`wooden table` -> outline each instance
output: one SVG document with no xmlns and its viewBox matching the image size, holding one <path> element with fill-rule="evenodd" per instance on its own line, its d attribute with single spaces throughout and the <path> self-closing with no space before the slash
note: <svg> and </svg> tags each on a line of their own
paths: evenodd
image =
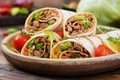
<svg viewBox="0 0 120 80">
<path fill-rule="evenodd" d="M 62 80 L 60 79 L 65 80 L 120 80 L 120 68 L 115 70 L 104 73 L 97 74 L 93 75 L 86 76 L 70 77 L 59 77 L 47 75 L 41 75 L 39 74 L 37 75 L 25 72 L 22 71 L 15 68 L 7 61 L 6 60 L 3 55 L 0 47 L 0 80 Z M 11 27 L 1 27 L 0 28 L 0 44 L 1 42 L 4 37 L 1 35 L 2 33 L 3 32 L 7 29 Z M 12 27 L 17 28 L 21 28 L 24 26 L 12 26 Z"/>
</svg>

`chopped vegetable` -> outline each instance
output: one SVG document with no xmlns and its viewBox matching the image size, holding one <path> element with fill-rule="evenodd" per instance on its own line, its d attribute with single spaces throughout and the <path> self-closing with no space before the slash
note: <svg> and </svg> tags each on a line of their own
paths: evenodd
<svg viewBox="0 0 120 80">
<path fill-rule="evenodd" d="M 81 21 L 86 21 L 86 18 L 83 16 L 76 15 L 75 18 L 79 19 Z"/>
<path fill-rule="evenodd" d="M 43 33 L 48 35 L 49 36 L 49 40 L 53 42 L 55 40 L 54 36 L 54 32 L 53 31 L 49 31 L 43 30 Z"/>
<path fill-rule="evenodd" d="M 29 12 L 30 11 L 26 8 L 21 8 L 19 12 L 19 14 L 28 14 Z"/>
<path fill-rule="evenodd" d="M 61 37 L 63 37 L 64 36 L 63 31 L 57 30 L 58 31 L 54 31 Z"/>
<path fill-rule="evenodd" d="M 8 32 L 10 34 L 20 31 L 18 29 L 14 28 L 10 28 L 5 31 Z"/>
<path fill-rule="evenodd" d="M 90 27 L 91 22 L 90 21 L 86 21 L 88 22 L 85 22 L 84 29 L 88 29 L 89 25 Z"/>
<path fill-rule="evenodd" d="M 41 11 L 38 13 L 33 14 L 33 19 L 38 19 L 38 17 L 44 15 L 44 11 Z"/>
<path fill-rule="evenodd" d="M 37 44 L 36 45 L 36 49 L 38 49 L 42 47 L 43 45 L 43 43 L 39 43 Z"/>
<path fill-rule="evenodd" d="M 15 16 L 19 13 L 20 9 L 19 7 L 14 7 L 12 8 L 10 14 L 11 12 L 11 16 Z"/>
<path fill-rule="evenodd" d="M 65 36 L 61 39 L 64 40 L 69 39 Z"/>
<path fill-rule="evenodd" d="M 35 40 L 35 38 L 34 38 L 28 42 L 28 47 L 32 47 L 33 44 Z"/>
<path fill-rule="evenodd" d="M 106 46 L 102 44 L 98 46 L 95 50 L 95 56 L 97 57 L 109 55 L 113 54 L 114 52 Z"/>
<path fill-rule="evenodd" d="M 51 22 L 47 22 L 46 25 L 47 26 L 53 25 L 52 24 Z"/>
<path fill-rule="evenodd" d="M 120 38 L 112 37 L 108 37 L 107 40 L 111 42 L 120 46 Z"/>
<path fill-rule="evenodd" d="M 66 42 L 65 44 L 60 47 L 61 51 L 62 51 L 66 50 L 70 45 L 71 47 L 71 43 L 70 42 Z"/>
</svg>

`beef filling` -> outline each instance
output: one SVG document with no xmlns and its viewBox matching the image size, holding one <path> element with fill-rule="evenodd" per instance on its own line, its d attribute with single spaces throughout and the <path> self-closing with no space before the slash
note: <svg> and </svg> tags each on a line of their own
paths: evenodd
<svg viewBox="0 0 120 80">
<path fill-rule="evenodd" d="M 34 32 L 41 31 L 41 30 L 46 28 L 52 25 L 57 21 L 57 16 L 58 18 L 57 14 L 58 15 L 54 10 L 50 9 L 45 9 L 47 10 L 42 10 L 38 12 L 33 14 L 33 17 L 29 24 L 31 24 L 27 26 L 28 33 L 29 32 Z"/>
<path fill-rule="evenodd" d="M 65 46 L 67 46 L 66 49 L 64 45 L 67 43 L 69 43 L 67 42 L 64 43 L 64 44 L 60 46 L 61 51 L 61 55 L 60 53 L 59 58 L 66 59 L 70 58 L 70 59 L 74 58 L 72 59 L 77 58 L 90 58 L 91 56 L 89 52 L 83 47 L 79 44 L 74 42 L 69 42 L 70 43 L 70 44 Z M 63 49 L 64 46 L 65 49 Z"/>
<path fill-rule="evenodd" d="M 48 37 L 49 36 L 42 36 L 34 38 L 33 39 L 29 41 L 26 47 L 28 50 L 28 55 L 30 56 L 44 58 L 49 58 L 50 56 L 50 48 L 51 46 L 50 41 Z M 57 41 L 52 42 L 55 44 L 56 42 Z"/>
<path fill-rule="evenodd" d="M 90 28 L 91 30 L 91 28 L 93 25 L 94 20 L 93 16 L 89 14 L 90 15 L 82 15 L 76 14 L 78 15 L 73 16 L 67 20 L 65 27 L 65 29 L 68 33 L 69 35 L 74 36 L 78 34 L 84 33 L 88 31 Z"/>
</svg>

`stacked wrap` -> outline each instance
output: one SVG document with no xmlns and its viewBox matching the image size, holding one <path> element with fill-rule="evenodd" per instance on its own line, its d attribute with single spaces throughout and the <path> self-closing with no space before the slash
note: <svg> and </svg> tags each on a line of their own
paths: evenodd
<svg viewBox="0 0 120 80">
<path fill-rule="evenodd" d="M 23 55 L 35 57 L 44 58 L 61 59 L 65 59 L 82 58 L 86 58 L 95 57 L 95 49 L 101 44 L 105 44 L 107 41 L 107 39 L 109 36 L 114 37 L 120 37 L 120 31 L 112 31 L 105 34 L 95 35 L 97 23 L 96 19 L 94 15 L 90 13 L 76 13 L 59 9 L 47 7 L 48 8 L 37 9 L 39 10 L 34 11 L 30 14 L 26 20 L 25 25 L 25 31 L 29 34 L 34 34 L 34 36 L 29 40 L 26 43 L 22 49 L 21 54 Z M 49 34 L 45 34 L 42 32 L 47 30 L 50 31 L 55 31 L 59 30 L 63 31 L 64 35 L 64 36 L 68 38 L 67 40 L 62 40 L 61 42 L 61 37 L 55 33 L 51 35 L 51 33 Z"/>
</svg>

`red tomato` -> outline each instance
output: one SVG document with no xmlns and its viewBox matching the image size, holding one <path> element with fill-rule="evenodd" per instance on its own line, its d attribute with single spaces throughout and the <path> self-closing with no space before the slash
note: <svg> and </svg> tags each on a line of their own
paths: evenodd
<svg viewBox="0 0 120 80">
<path fill-rule="evenodd" d="M 23 54 L 26 55 L 28 55 L 28 49 L 26 48 L 23 49 Z"/>
<path fill-rule="evenodd" d="M 30 37 L 29 35 L 25 35 L 25 36 L 21 34 L 17 34 L 14 38 L 13 40 L 13 44 L 16 49 L 20 51 L 26 42 Z"/>
<path fill-rule="evenodd" d="M 6 37 L 7 36 L 9 35 L 8 32 L 3 32 L 2 35 Z"/>
<path fill-rule="evenodd" d="M 95 56 L 97 57 L 109 55 L 115 53 L 113 51 L 106 46 L 101 44 L 101 45 L 98 46 L 95 50 Z"/>
<path fill-rule="evenodd" d="M 62 31 L 58 30 L 56 31 L 55 31 L 60 37 L 64 37 L 64 35 Z"/>
</svg>

